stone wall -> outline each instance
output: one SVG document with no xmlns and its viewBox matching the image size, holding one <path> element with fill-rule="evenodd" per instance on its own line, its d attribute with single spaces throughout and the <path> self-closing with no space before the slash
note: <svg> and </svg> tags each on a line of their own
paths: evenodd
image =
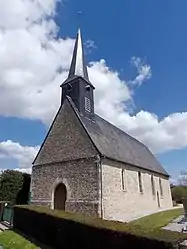
<svg viewBox="0 0 187 249">
<path fill-rule="evenodd" d="M 42 147 L 41 148 L 37 157 L 35 160 L 32 171 L 31 184 L 32 192 L 31 203 L 34 205 L 48 206 L 53 208 L 54 200 L 54 189 L 61 181 L 66 185 L 67 193 L 66 210 L 78 212 L 82 212 L 87 214 L 98 215 L 98 199 L 99 201 L 98 192 L 98 172 L 97 165 L 98 153 L 87 135 L 79 120 L 68 101 L 66 100 L 63 106 L 59 110 L 56 116 Z"/>
<path fill-rule="evenodd" d="M 40 205 L 49 206 L 53 208 L 54 195 L 54 191 L 57 185 L 62 182 L 66 186 L 67 192 L 66 211 L 72 211 L 91 215 L 98 216 L 99 204 L 99 190 L 97 158 L 89 158 L 87 159 L 83 159 L 51 164 L 38 166 L 33 166 L 32 177 L 32 204 Z"/>
<path fill-rule="evenodd" d="M 102 166 L 102 193 L 103 201 L 102 205 L 103 211 L 103 215 L 105 219 L 111 219 L 124 221 L 128 221 L 153 212 L 163 209 L 172 208 L 172 203 L 171 194 L 169 180 L 165 177 L 154 173 L 155 190 L 155 195 L 153 195 L 151 181 L 151 173 L 144 170 L 140 170 L 142 177 L 142 181 L 143 193 L 140 192 L 138 180 L 138 175 L 137 168 L 108 160 L 104 160 Z M 124 179 L 125 188 L 123 191 L 122 184 L 122 168 L 126 169 L 125 170 Z M 160 191 L 159 182 L 159 178 L 161 178 L 162 185 L 163 191 L 163 196 L 161 196 Z M 157 190 L 159 194 L 160 203 L 160 207 L 158 207 Z"/>
<path fill-rule="evenodd" d="M 84 158 L 88 158 L 98 154 L 98 153 L 92 143 L 85 131 L 78 118 L 74 112 L 68 101 L 66 100 L 63 105 L 59 110 L 57 114 L 46 138 L 35 160 L 34 165 L 41 165 L 56 162 L 66 161 L 76 159 Z"/>
</svg>

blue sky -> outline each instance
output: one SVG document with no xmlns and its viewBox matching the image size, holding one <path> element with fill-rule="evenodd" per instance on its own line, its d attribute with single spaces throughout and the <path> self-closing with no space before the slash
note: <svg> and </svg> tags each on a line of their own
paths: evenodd
<svg viewBox="0 0 187 249">
<path fill-rule="evenodd" d="M 150 66 L 151 74 L 150 78 L 142 81 L 140 86 L 128 87 L 134 92 L 131 96 L 133 100 L 133 107 L 130 116 L 136 116 L 141 110 L 157 116 L 158 123 L 170 115 L 176 113 L 181 114 L 180 121 L 180 127 L 178 127 L 178 121 L 171 119 L 181 131 L 178 137 L 172 139 L 172 146 L 166 144 L 166 150 L 160 138 L 160 145 L 163 149 L 154 151 L 160 161 L 175 180 L 182 170 L 187 169 L 187 142 L 180 143 L 180 140 L 186 137 L 187 123 L 183 115 L 187 110 L 187 101 L 186 94 L 187 86 L 186 82 L 187 78 L 187 52 L 186 48 L 187 40 L 187 30 L 186 26 L 187 20 L 186 10 L 187 6 L 187 2 L 183 0 L 179 3 L 173 0 L 157 1 L 134 1 L 136 0 L 100 1 L 96 0 L 92 2 L 84 0 L 78 1 L 70 0 L 58 3 L 57 8 L 49 4 L 47 7 L 54 10 L 56 14 L 55 18 L 51 17 L 59 28 L 59 32 L 55 39 L 70 37 L 72 40 L 75 36 L 78 28 L 80 25 L 83 35 L 84 41 L 92 40 L 96 46 L 85 56 L 88 62 L 97 62 L 101 59 L 105 60 L 107 66 L 111 72 L 118 72 L 119 79 L 128 85 L 137 74 L 137 68 L 132 66 L 132 57 L 141 58 L 141 64 Z M 5 142 L 9 140 L 20 145 L 19 149 L 27 147 L 34 147 L 40 145 L 44 137 L 51 119 L 40 117 L 40 113 L 29 116 L 29 109 L 25 111 L 19 111 L 27 102 L 19 103 L 19 108 L 16 109 L 16 102 L 13 102 L 14 108 L 10 110 L 7 108 L 0 110 L 0 142 Z M 16 168 L 20 167 L 18 157 L 14 149 L 9 151 L 6 146 L 0 148 L 0 168 Z M 143 133 L 145 128 L 141 132 L 135 131 L 128 127 L 127 132 L 140 138 L 143 142 L 147 141 Z M 46 104 L 45 108 L 51 108 L 56 109 L 58 105 L 51 100 L 46 100 Z M 8 30 L 12 24 L 8 18 L 5 24 L 0 18 L 0 27 L 4 27 Z M 55 81 L 54 88 L 60 93 L 60 81 Z M 10 84 L 9 90 L 13 95 L 15 88 L 15 84 Z M 8 97 L 7 105 L 11 105 L 11 96 Z M 32 91 L 32 104 L 36 100 Z M 77 12 L 82 11 L 82 15 L 78 17 Z M 18 67 L 11 65 L 11 70 Z M 24 92 L 30 96 L 29 90 Z M 148 142 L 148 146 L 152 149 L 152 145 Z M 30 71 L 29 67 L 23 70 Z M 73 40 L 69 46 L 72 48 Z M 0 64 L 4 65 L 2 58 Z M 17 49 L 9 44 L 11 48 Z M 7 17 L 10 13 L 11 12 L 7 12 Z M 24 29 L 25 25 L 20 27 Z M 35 49 L 34 46 L 29 49 Z M 61 50 L 62 54 L 66 52 Z M 43 102 L 38 104 L 42 106 Z M 44 116 L 44 110 L 41 113 Z M 52 90 L 52 82 L 50 87 Z M 159 147 L 158 143 L 155 147 Z M 37 105 L 32 108 L 37 108 Z M 11 24 L 7 25 L 9 21 Z"/>
<path fill-rule="evenodd" d="M 187 19 L 186 12 L 187 3 L 181 0 L 179 5 L 174 1 L 138 1 L 132 0 L 118 1 L 118 5 L 112 1 L 97 1 L 91 2 L 85 1 L 68 1 L 62 11 L 66 13 L 65 18 L 61 13 L 61 8 L 59 8 L 57 21 L 59 25 L 63 22 L 63 29 L 60 30 L 60 35 L 66 36 L 67 35 L 74 37 L 78 26 L 76 22 L 80 22 L 85 41 L 89 39 L 94 41 L 97 47 L 88 58 L 90 60 L 96 60 L 100 58 L 104 58 L 110 66 L 110 67 L 119 71 L 122 78 L 127 79 L 133 72 L 129 70 L 128 61 L 133 56 L 137 56 L 146 60 L 151 66 L 153 71 L 153 75 L 152 79 L 136 91 L 135 99 L 137 111 L 143 109 L 156 113 L 161 118 L 171 113 L 185 111 L 187 104 L 186 95 L 184 90 L 186 86 L 187 72 L 186 68 L 187 54 L 186 46 L 187 42 L 187 32 L 186 23 Z M 81 10 L 83 13 L 80 19 L 76 14 L 77 10 Z"/>
</svg>

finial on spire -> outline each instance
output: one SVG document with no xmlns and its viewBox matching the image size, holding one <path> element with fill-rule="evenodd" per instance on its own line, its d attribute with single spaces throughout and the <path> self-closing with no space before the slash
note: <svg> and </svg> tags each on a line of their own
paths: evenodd
<svg viewBox="0 0 187 249">
<path fill-rule="evenodd" d="M 76 40 L 74 48 L 73 55 L 69 72 L 68 79 L 69 79 L 76 76 L 80 76 L 86 80 L 89 81 L 88 73 L 87 68 L 85 62 L 83 46 L 81 34 L 81 31 L 79 27 L 77 34 Z"/>
</svg>

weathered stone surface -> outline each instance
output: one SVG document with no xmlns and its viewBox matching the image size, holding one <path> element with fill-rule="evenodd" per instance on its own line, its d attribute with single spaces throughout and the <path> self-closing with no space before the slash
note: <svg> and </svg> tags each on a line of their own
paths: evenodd
<svg viewBox="0 0 187 249">
<path fill-rule="evenodd" d="M 140 170 L 142 177 L 142 181 L 143 193 L 140 193 L 139 187 L 138 176 L 138 169 L 135 167 L 111 161 L 112 160 L 104 160 L 102 167 L 102 198 L 103 214 L 105 219 L 111 219 L 125 221 L 129 221 L 154 212 L 165 209 L 172 208 L 172 200 L 171 196 L 169 180 L 165 177 L 158 174 L 154 174 L 155 191 L 155 195 L 153 195 L 151 181 L 151 177 L 152 173 L 148 171 L 144 170 Z M 124 181 L 125 189 L 122 188 L 122 169 L 125 169 Z M 163 191 L 163 196 L 161 196 L 159 182 L 159 178 L 161 178 Z M 158 190 L 159 196 L 160 207 L 158 206 L 157 192 Z"/>
<path fill-rule="evenodd" d="M 35 201 L 33 200 L 31 203 L 31 205 L 37 206 L 41 206 L 51 208 L 51 201 L 49 202 L 44 202 L 39 200 Z"/>
<path fill-rule="evenodd" d="M 54 192 L 56 185 L 62 182 L 65 184 L 67 191 L 67 195 L 66 210 L 78 212 L 83 212 L 87 214 L 97 215 L 98 211 L 99 191 L 98 187 L 99 183 L 97 162 L 98 155 L 96 150 L 79 121 L 76 115 L 67 101 L 61 108 L 54 122 L 45 142 L 36 159 L 32 171 L 32 205 L 39 205 L 53 207 L 54 201 Z"/>
<path fill-rule="evenodd" d="M 66 187 L 67 191 L 67 197 L 66 210 L 70 211 L 83 212 L 86 214 L 94 214 L 98 213 L 99 197 L 99 190 L 98 183 L 99 185 L 98 176 L 98 167 L 96 161 L 97 158 L 89 158 L 87 159 L 83 159 L 53 164 L 37 166 L 33 166 L 32 179 L 32 204 L 43 205 L 47 205 L 48 207 L 51 202 L 51 207 L 53 207 L 53 198 L 54 190 L 56 186 L 60 181 L 64 183 Z"/>
<path fill-rule="evenodd" d="M 99 208 L 99 203 L 98 201 L 94 202 L 90 201 L 86 202 L 87 201 L 78 201 L 74 202 L 68 201 L 70 202 L 66 202 L 66 210 L 73 212 L 75 212 L 75 209 L 77 213 L 85 214 L 93 217 L 100 217 L 99 210 L 98 212 Z"/>
<path fill-rule="evenodd" d="M 40 165 L 47 164 L 53 162 L 58 162 L 76 159 L 93 157 L 93 156 L 98 154 L 96 150 L 78 119 L 70 105 L 68 101 L 65 101 L 64 105 L 60 108 L 58 113 L 52 125 L 44 144 L 41 148 L 38 155 L 35 160 L 34 165 Z"/>
</svg>

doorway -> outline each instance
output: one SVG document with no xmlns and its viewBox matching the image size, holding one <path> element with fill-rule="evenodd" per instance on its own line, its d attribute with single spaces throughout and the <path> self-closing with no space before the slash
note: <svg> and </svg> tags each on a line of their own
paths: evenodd
<svg viewBox="0 0 187 249">
<path fill-rule="evenodd" d="M 55 189 L 54 196 L 54 209 L 63 210 L 65 210 L 65 205 L 67 197 L 67 193 L 66 186 L 62 183 L 60 183 L 60 185 L 59 183 Z"/>
</svg>

